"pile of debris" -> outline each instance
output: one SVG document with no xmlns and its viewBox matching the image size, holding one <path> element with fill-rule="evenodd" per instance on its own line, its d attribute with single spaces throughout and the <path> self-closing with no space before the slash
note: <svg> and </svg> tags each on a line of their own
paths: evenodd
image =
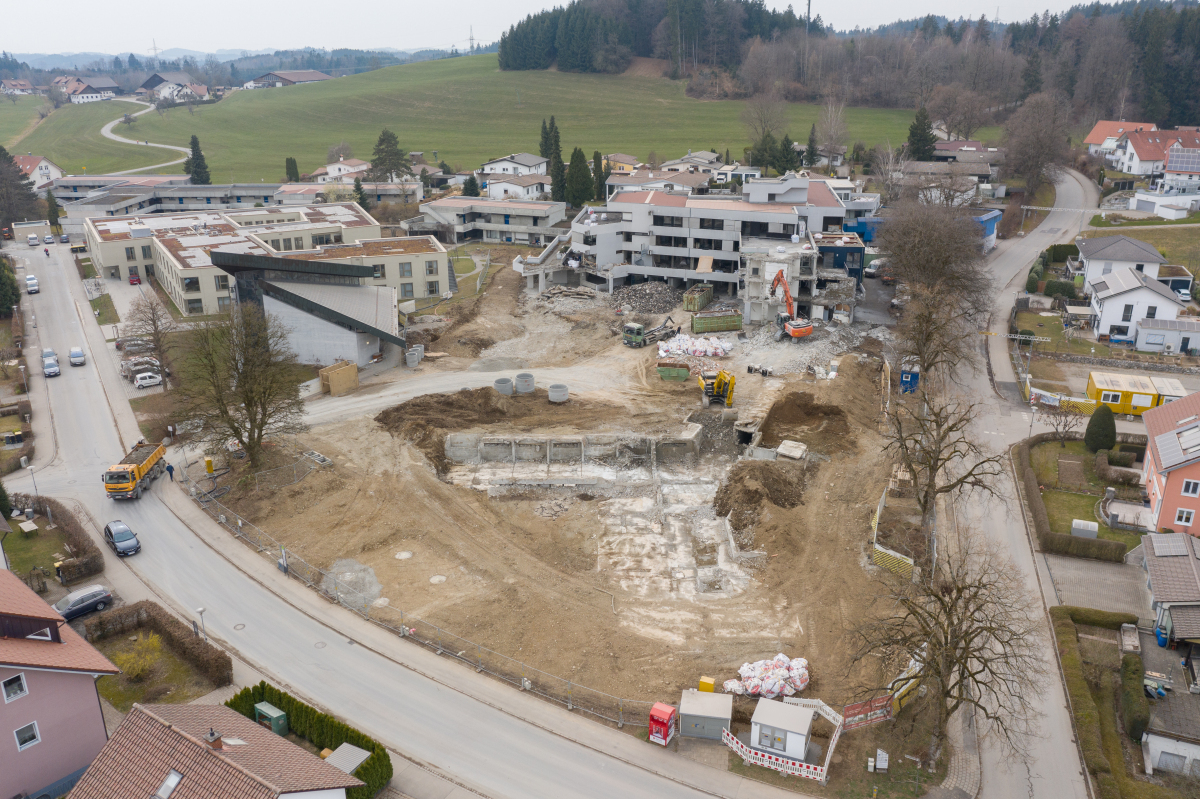
<svg viewBox="0 0 1200 799">
<path fill-rule="evenodd" d="M 662 314 L 670 312 L 682 302 L 683 290 L 670 288 L 666 283 L 654 281 L 624 286 L 615 289 L 612 294 L 612 304 L 619 308 L 629 307 L 633 312 L 653 314 Z"/>
<path fill-rule="evenodd" d="M 535 299 L 536 304 L 559 312 L 580 310 L 595 306 L 597 299 L 597 292 L 587 287 L 577 287 L 555 286 L 537 295 Z"/>
<path fill-rule="evenodd" d="M 791 659 L 781 653 L 769 660 L 764 660 L 744 664 L 739 670 L 740 680 L 729 680 L 724 682 L 722 687 L 725 692 L 740 695 L 760 696 L 769 699 L 773 699 L 780 695 L 792 696 L 806 688 L 810 681 L 807 659 L 801 658 Z"/>
</svg>

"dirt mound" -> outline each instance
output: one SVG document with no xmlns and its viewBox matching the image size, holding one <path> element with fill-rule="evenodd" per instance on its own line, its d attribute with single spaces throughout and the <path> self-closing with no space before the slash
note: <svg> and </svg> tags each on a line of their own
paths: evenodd
<svg viewBox="0 0 1200 799">
<path fill-rule="evenodd" d="M 793 440 L 808 444 L 810 448 L 823 454 L 830 454 L 855 449 L 856 445 L 844 410 L 838 406 L 817 403 L 812 394 L 805 392 L 790 392 L 774 404 L 761 428 L 762 433 L 761 446 L 771 448 L 778 446 L 783 440 Z"/>
<path fill-rule="evenodd" d="M 799 465 L 785 464 L 767 461 L 743 460 L 734 465 L 714 497 L 714 509 L 718 516 L 730 515 L 730 522 L 734 529 L 740 532 L 749 529 L 757 521 L 762 503 L 766 501 L 780 508 L 789 509 L 803 504 L 803 494 L 806 481 L 804 468 Z"/>
</svg>

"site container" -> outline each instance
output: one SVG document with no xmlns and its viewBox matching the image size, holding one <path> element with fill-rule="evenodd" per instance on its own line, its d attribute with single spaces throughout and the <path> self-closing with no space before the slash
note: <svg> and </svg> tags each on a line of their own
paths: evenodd
<svg viewBox="0 0 1200 799">
<path fill-rule="evenodd" d="M 685 311 L 694 312 L 702 311 L 712 300 L 714 295 L 714 288 L 713 284 L 707 283 L 702 283 L 694 286 L 686 291 L 683 296 L 683 306 Z"/>
<path fill-rule="evenodd" d="M 732 309 L 696 314 L 692 317 L 691 329 L 693 333 L 704 333 L 741 330 L 743 326 L 743 317 L 740 311 Z"/>
</svg>

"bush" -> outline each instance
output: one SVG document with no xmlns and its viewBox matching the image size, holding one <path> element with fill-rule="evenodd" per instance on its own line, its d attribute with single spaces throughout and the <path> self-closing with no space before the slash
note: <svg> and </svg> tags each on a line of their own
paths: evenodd
<svg viewBox="0 0 1200 799">
<path fill-rule="evenodd" d="M 1086 428 L 1083 440 L 1086 448 L 1093 453 L 1103 450 L 1110 450 L 1116 445 L 1116 435 L 1115 420 L 1112 409 L 1101 403 L 1093 413 Z"/>
<path fill-rule="evenodd" d="M 130 652 L 113 655 L 113 661 L 128 679 L 135 682 L 140 681 L 149 675 L 161 652 L 161 637 L 151 631 L 136 643 Z"/>
<path fill-rule="evenodd" d="M 52 516 L 73 556 L 62 563 L 61 570 L 63 582 L 69 584 L 100 572 L 104 569 L 103 555 L 93 542 L 89 534 L 72 512 L 56 500 L 41 496 L 34 497 L 20 493 L 12 495 L 11 501 L 14 508 L 33 508 L 35 512 L 47 515 L 47 509 Z"/>
<path fill-rule="evenodd" d="M 1079 742 L 1087 769 L 1094 774 L 1111 774 L 1111 767 L 1102 747 L 1099 713 L 1084 676 L 1082 660 L 1078 646 L 1077 630 L 1066 608 L 1052 606 L 1050 613 L 1060 659 L 1065 679 Z"/>
<path fill-rule="evenodd" d="M 372 753 L 352 775 L 365 782 L 364 786 L 348 789 L 346 793 L 347 799 L 371 799 L 390 782 L 393 772 L 389 754 L 382 744 L 331 716 L 321 712 L 264 681 L 255 686 L 245 688 L 224 704 L 253 721 L 255 704 L 265 701 L 286 713 L 290 730 L 319 748 L 335 749 L 346 742 Z"/>
<path fill-rule="evenodd" d="M 1075 285 L 1073 281 L 1063 281 L 1053 280 L 1046 283 L 1043 293 L 1048 297 L 1062 296 L 1068 299 L 1076 299 L 1076 293 Z"/>
<path fill-rule="evenodd" d="M 1105 611 L 1089 608 L 1073 606 L 1061 606 L 1076 625 L 1091 626 L 1118 631 L 1123 624 L 1137 625 L 1138 618 L 1135 614 Z"/>
<path fill-rule="evenodd" d="M 147 599 L 136 603 L 112 610 L 85 623 L 85 636 L 89 641 L 93 641 L 143 628 L 147 629 L 161 637 L 176 654 L 191 664 L 207 679 L 219 688 L 232 683 L 232 661 L 229 655 L 196 635 L 192 628 L 180 621 L 159 605 Z"/>
<path fill-rule="evenodd" d="M 1111 467 L 1110 460 L 1113 456 L 1112 451 L 1102 450 L 1095 455 L 1095 470 L 1098 477 L 1107 484 L 1118 484 L 1136 486 L 1141 486 L 1141 477 L 1140 472 L 1116 470 Z"/>
<path fill-rule="evenodd" d="M 1031 270 L 1028 276 L 1025 288 L 1026 292 L 1031 293 L 1037 293 L 1040 278 L 1038 272 L 1035 270 Z"/>
<path fill-rule="evenodd" d="M 1123 655 L 1121 673 L 1122 684 L 1121 697 L 1122 714 L 1127 734 L 1135 742 L 1140 742 L 1144 731 L 1148 727 L 1150 711 L 1148 701 L 1143 690 L 1144 668 L 1142 660 L 1138 655 L 1130 653 Z"/>
<path fill-rule="evenodd" d="M 1068 257 L 1079 256 L 1079 251 L 1078 246 L 1073 243 L 1051 245 L 1047 251 L 1052 262 L 1065 262 Z"/>
<path fill-rule="evenodd" d="M 1104 452 L 1109 465 L 1124 468 L 1132 468 L 1136 461 L 1136 454 L 1131 452 L 1126 452 L 1115 450 Z"/>
</svg>

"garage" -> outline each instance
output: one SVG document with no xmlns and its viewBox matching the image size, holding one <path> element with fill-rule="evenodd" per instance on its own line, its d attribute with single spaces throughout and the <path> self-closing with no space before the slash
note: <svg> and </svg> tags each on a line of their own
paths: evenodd
<svg viewBox="0 0 1200 799">
<path fill-rule="evenodd" d="M 1153 201 L 1137 199 L 1135 210 L 1153 213 L 1156 211 L 1156 207 Z"/>
</svg>

